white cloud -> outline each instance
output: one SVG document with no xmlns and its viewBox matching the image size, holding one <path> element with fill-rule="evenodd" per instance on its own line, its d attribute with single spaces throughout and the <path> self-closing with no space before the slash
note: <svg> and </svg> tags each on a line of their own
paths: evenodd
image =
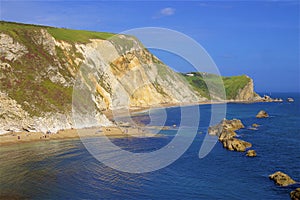
<svg viewBox="0 0 300 200">
<path fill-rule="evenodd" d="M 175 9 L 170 7 L 167 7 L 160 10 L 160 11 L 155 14 L 152 18 L 154 19 L 158 19 L 164 17 L 174 15 L 176 10 Z"/>
<path fill-rule="evenodd" d="M 175 9 L 174 8 L 166 7 L 168 8 L 163 8 L 160 12 L 161 15 L 166 16 L 170 16 L 175 14 Z"/>
</svg>

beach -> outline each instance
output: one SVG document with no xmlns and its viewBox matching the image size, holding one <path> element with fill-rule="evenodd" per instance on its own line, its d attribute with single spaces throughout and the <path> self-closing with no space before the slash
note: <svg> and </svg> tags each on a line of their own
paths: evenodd
<svg viewBox="0 0 300 200">
<path fill-rule="evenodd" d="M 7 145 L 17 143 L 23 143 L 28 142 L 53 140 L 62 139 L 68 139 L 84 137 L 95 137 L 106 136 L 112 138 L 143 137 L 152 137 L 157 135 L 149 133 L 149 131 L 143 129 L 144 125 L 136 121 L 139 127 L 135 127 L 131 125 L 124 127 L 120 126 L 102 127 L 88 127 L 81 129 L 71 129 L 61 130 L 56 133 L 30 132 L 13 132 L 2 134 L 0 136 L 0 145 Z M 181 106 L 206 105 L 228 103 L 241 103 L 239 104 L 248 103 L 257 103 L 252 101 L 242 101 L 238 102 L 234 101 L 204 101 L 206 102 L 188 103 L 184 103 L 180 104 L 176 103 L 162 104 L 154 106 L 144 107 L 134 107 L 127 110 L 123 109 L 112 111 L 111 110 L 103 111 L 103 114 L 110 120 L 114 120 L 115 117 L 126 117 L 143 114 L 151 109 L 169 108 Z M 166 127 L 151 127 L 157 129 L 159 128 L 166 129 Z"/>
<path fill-rule="evenodd" d="M 22 143 L 38 141 L 56 140 L 65 139 L 69 139 L 87 137 L 103 137 L 105 136 L 111 138 L 118 138 L 141 137 L 156 137 L 156 134 L 152 134 L 148 132 L 143 129 L 134 127 L 120 127 L 113 126 L 109 127 L 97 127 L 81 129 L 75 129 L 61 130 L 56 133 L 52 133 L 32 132 L 13 132 L 0 135 L 0 146 L 18 143 Z"/>
<path fill-rule="evenodd" d="M 237 131 L 239 139 L 252 143 L 252 149 L 258 153 L 256 157 L 247 157 L 245 152 L 237 152 L 225 150 L 221 142 L 217 142 L 209 154 L 204 158 L 199 159 L 199 151 L 207 134 L 197 134 L 192 144 L 182 156 L 168 167 L 153 172 L 138 174 L 132 174 L 118 171 L 97 160 L 86 148 L 86 144 L 98 145 L 97 137 L 103 135 L 104 132 L 109 135 L 112 142 L 123 150 L 135 153 L 154 152 L 171 143 L 177 131 L 180 127 L 181 115 L 181 107 L 166 108 L 168 117 L 164 125 L 171 129 L 163 131 L 161 126 L 147 125 L 139 128 L 148 133 L 148 129 L 160 129 L 161 137 L 151 137 L 143 139 L 127 138 L 121 134 L 120 130 L 116 132 L 115 127 L 108 127 L 74 130 L 65 130 L 56 134 L 48 134 L 53 139 L 41 139 L 37 138 L 37 142 L 28 142 L 16 141 L 15 136 L 12 145 L 1 144 L 0 153 L 1 164 L 0 169 L 0 199 L 17 199 L 147 199 L 242 199 L 246 196 L 250 199 L 289 199 L 289 193 L 300 185 L 281 187 L 275 185 L 273 181 L 269 179 L 269 175 L 277 171 L 282 171 L 299 182 L 299 145 L 299 109 L 300 96 L 295 94 L 276 94 L 285 100 L 287 96 L 294 96 L 295 102 L 240 104 L 231 103 L 227 105 L 227 119 L 239 118 L 246 127 Z M 198 132 L 206 133 L 211 120 L 211 105 L 199 105 L 200 114 Z M 73 135 L 67 132 L 83 131 L 87 136 L 84 145 L 78 136 L 65 139 Z M 268 112 L 269 117 L 259 119 L 255 116 L 260 109 Z M 113 157 L 120 151 L 107 148 L 105 156 Z M 151 112 L 151 116 L 154 121 L 160 117 L 161 112 Z M 255 131 L 250 127 L 255 123 L 260 125 Z M 122 157 L 116 158 L 128 160 L 128 164 L 135 161 Z M 169 150 L 175 151 L 179 149 L 172 145 Z M 130 126 L 120 128 L 125 132 L 127 127 L 130 134 Z M 136 118 L 143 118 L 142 112 Z M 34 135 L 38 133 L 22 133 Z M 190 118 L 197 117 L 191 114 Z M 103 129 L 103 132 L 96 132 Z M 177 127 L 173 128 L 174 123 Z"/>
</svg>

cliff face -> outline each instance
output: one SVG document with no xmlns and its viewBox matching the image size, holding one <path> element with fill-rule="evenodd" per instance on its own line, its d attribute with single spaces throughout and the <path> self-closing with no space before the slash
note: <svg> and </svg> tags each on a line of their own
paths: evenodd
<svg viewBox="0 0 300 200">
<path fill-rule="evenodd" d="M 205 73 L 195 73 L 193 77 L 176 73 L 148 51 L 136 38 L 126 35 L 117 35 L 106 33 L 71 30 L 4 22 L 0 22 L 0 132 L 25 130 L 30 131 L 55 132 L 60 129 L 76 128 L 97 125 L 111 125 L 110 121 L 101 113 L 108 110 L 116 110 L 124 108 L 143 107 L 159 105 L 167 103 L 194 103 L 211 99 L 221 99 L 217 97 L 222 91 L 220 85 L 216 85 L 210 94 L 206 86 L 206 80 L 213 86 L 217 79 L 224 82 L 227 100 L 244 101 L 249 101 L 260 98 L 253 90 L 253 80 L 246 76 L 226 77 L 219 77 Z M 77 113 L 76 117 L 77 121 L 75 126 L 72 116 L 72 111 Z M 207 76 L 204 81 L 202 76 Z M 87 119 L 98 119 L 95 121 Z"/>
<path fill-rule="evenodd" d="M 11 130 L 48 131 L 54 132 L 60 129 L 70 128 L 75 126 L 71 118 L 73 87 L 79 79 L 81 83 L 80 87 L 84 92 L 75 97 L 79 99 L 76 103 L 84 102 L 83 97 L 90 100 L 95 106 L 95 112 L 89 113 L 89 115 L 97 116 L 99 125 L 110 125 L 109 120 L 103 115 L 102 111 L 127 107 L 137 107 L 149 106 L 167 103 L 196 102 L 206 100 L 206 98 L 197 95 L 184 78 L 173 71 L 154 56 L 134 37 L 122 35 L 117 35 L 108 40 L 111 35 L 103 33 L 84 32 L 44 27 L 1 22 L 0 35 L 0 50 L 1 54 L 0 67 L 0 102 L 0 132 Z M 82 114 L 82 122 L 79 126 L 86 126 L 95 125 L 84 121 L 85 116 Z"/>
<path fill-rule="evenodd" d="M 230 101 L 257 101 L 262 98 L 254 91 L 254 87 L 253 80 L 249 77 L 245 75 L 228 77 L 219 77 L 218 75 L 203 73 L 196 72 L 192 72 L 187 74 L 182 74 L 183 77 L 188 81 L 195 91 L 196 91 L 201 95 L 210 99 L 223 100 L 225 99 L 218 94 L 222 93 L 221 89 L 221 85 L 224 85 L 226 96 L 225 100 Z M 209 91 L 207 87 L 207 83 L 211 84 L 213 91 Z"/>
<path fill-rule="evenodd" d="M 248 77 L 249 78 L 249 82 L 242 88 L 239 89 L 236 96 L 233 100 L 240 101 L 255 101 L 260 100 L 261 97 L 254 91 L 254 86 L 253 81 L 252 79 Z"/>
</svg>

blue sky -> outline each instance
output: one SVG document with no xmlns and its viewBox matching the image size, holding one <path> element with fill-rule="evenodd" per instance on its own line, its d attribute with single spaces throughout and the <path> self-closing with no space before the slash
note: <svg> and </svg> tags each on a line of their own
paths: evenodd
<svg viewBox="0 0 300 200">
<path fill-rule="evenodd" d="M 175 1 L 98 1 L 7 1 L 1 0 L 0 5 L 1 20 L 40 24 L 61 27 L 119 33 L 129 29 L 141 27 L 161 27 L 173 29 L 181 32 L 193 38 L 206 49 L 217 65 L 222 75 L 228 76 L 246 74 L 253 78 L 256 90 L 260 92 L 286 92 L 295 91 L 300 92 L 299 76 L 300 72 L 299 29 L 300 5 L 299 1 L 189 1 L 185 2 Z M 152 51 L 166 63 L 176 70 L 185 72 L 194 70 L 190 65 L 181 59 L 166 52 Z"/>
</svg>

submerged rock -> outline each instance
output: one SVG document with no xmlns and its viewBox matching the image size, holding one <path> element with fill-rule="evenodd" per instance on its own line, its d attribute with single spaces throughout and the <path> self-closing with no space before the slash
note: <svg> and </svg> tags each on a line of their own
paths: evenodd
<svg viewBox="0 0 300 200">
<path fill-rule="evenodd" d="M 256 151 L 254 150 L 248 150 L 246 156 L 251 157 L 256 157 L 257 155 Z"/>
<path fill-rule="evenodd" d="M 294 99 L 292 98 L 287 98 L 287 101 L 290 102 L 294 102 Z"/>
<path fill-rule="evenodd" d="M 251 125 L 253 126 L 252 127 L 256 128 L 260 126 L 261 125 L 255 123 Z"/>
<path fill-rule="evenodd" d="M 300 200 L 300 188 L 296 188 L 295 190 L 290 192 L 290 198 L 293 200 Z"/>
<path fill-rule="evenodd" d="M 266 95 L 264 95 L 261 99 L 261 101 L 266 102 L 283 102 L 283 99 L 279 98 L 271 98 L 270 96 Z"/>
<path fill-rule="evenodd" d="M 269 178 L 274 181 L 277 185 L 284 186 L 286 186 L 297 183 L 291 178 L 291 177 L 286 174 L 282 172 L 278 171 L 273 174 L 269 175 Z"/>
<path fill-rule="evenodd" d="M 277 102 L 283 102 L 283 99 L 279 98 L 276 98 L 272 101 Z"/>
<path fill-rule="evenodd" d="M 256 116 L 256 118 L 265 118 L 269 117 L 268 113 L 266 111 L 263 110 L 259 111 L 259 112 Z"/>
</svg>

